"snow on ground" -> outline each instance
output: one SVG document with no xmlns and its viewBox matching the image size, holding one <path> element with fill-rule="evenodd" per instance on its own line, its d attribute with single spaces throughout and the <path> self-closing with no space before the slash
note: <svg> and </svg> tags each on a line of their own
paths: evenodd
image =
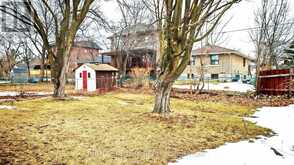
<svg viewBox="0 0 294 165">
<path fill-rule="evenodd" d="M 0 93 L 0 97 L 11 96 L 18 96 L 22 93 L 19 92 L 9 91 L 1 91 Z M 27 95 L 39 96 L 43 96 L 52 94 L 52 92 L 27 92 L 23 93 L 26 95 L 29 94 Z"/>
<path fill-rule="evenodd" d="M 17 108 L 14 106 L 0 105 L 0 111 L 1 109 L 8 110 L 12 110 Z"/>
<path fill-rule="evenodd" d="M 12 91 L 8 92 L 4 91 L 6 92 L 0 92 L 0 96 L 3 96 L 1 97 L 6 96 L 16 96 L 20 94 L 19 92 L 14 92 Z"/>
<path fill-rule="evenodd" d="M 242 82 L 230 82 L 228 83 L 219 83 L 215 84 L 211 83 L 205 83 L 204 89 L 207 90 L 217 90 L 232 91 L 241 92 L 254 91 L 255 89 L 253 85 L 241 83 Z M 190 85 L 174 85 L 173 88 L 184 89 L 190 89 Z"/>
<path fill-rule="evenodd" d="M 236 143 L 228 143 L 216 149 L 209 150 L 196 154 L 186 156 L 180 159 L 175 163 L 170 163 L 170 165 L 193 165 L 197 164 L 202 165 L 261 165 L 294 165 L 294 133 L 293 129 L 294 123 L 294 105 L 286 107 L 266 107 L 259 109 L 259 111 L 254 114 L 255 118 L 248 118 L 249 121 L 256 122 L 258 125 L 272 129 L 277 135 L 269 138 L 263 137 L 260 139 L 254 141 L 253 143 L 248 141 L 243 141 Z M 270 148 L 273 148 L 277 151 L 284 156 L 279 156 Z"/>
<path fill-rule="evenodd" d="M 0 80 L 0 84 L 6 84 L 11 83 L 11 81 Z"/>
</svg>

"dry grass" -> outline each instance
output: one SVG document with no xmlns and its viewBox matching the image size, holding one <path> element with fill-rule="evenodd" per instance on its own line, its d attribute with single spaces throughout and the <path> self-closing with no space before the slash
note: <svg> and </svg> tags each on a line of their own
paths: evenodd
<svg viewBox="0 0 294 165">
<path fill-rule="evenodd" d="M 165 164 L 181 156 L 222 145 L 226 142 L 232 142 L 255 137 L 262 134 L 266 134 L 270 131 L 266 129 L 258 127 L 252 123 L 243 121 L 241 116 L 246 116 L 254 112 L 254 107 L 248 107 L 231 104 L 216 103 L 208 102 L 195 102 L 176 99 L 172 99 L 172 107 L 174 111 L 169 117 L 163 117 L 150 113 L 154 98 L 150 95 L 115 92 L 102 96 L 80 98 L 81 100 L 58 101 L 50 98 L 46 98 L 20 102 L 16 102 L 17 110 L 0 110 L 0 164 L 10 163 L 15 164 L 113 164 Z"/>
</svg>

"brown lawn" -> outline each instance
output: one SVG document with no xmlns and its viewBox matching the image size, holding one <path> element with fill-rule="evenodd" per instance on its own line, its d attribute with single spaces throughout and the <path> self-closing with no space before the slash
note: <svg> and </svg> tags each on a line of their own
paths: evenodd
<svg viewBox="0 0 294 165">
<path fill-rule="evenodd" d="M 188 101 L 177 99 L 172 100 L 173 113 L 169 116 L 163 117 L 151 113 L 153 101 L 153 96 L 145 94 L 122 92 L 115 92 L 104 95 L 63 101 L 46 98 L 16 102 L 16 110 L 0 110 L 0 164 L 115 164 L 166 164 L 182 156 L 222 145 L 226 142 L 233 142 L 262 135 L 268 134 L 269 130 L 259 127 L 252 123 L 242 120 L 243 117 L 254 113 L 255 107 L 218 102 L 220 103 L 201 101 Z"/>
</svg>

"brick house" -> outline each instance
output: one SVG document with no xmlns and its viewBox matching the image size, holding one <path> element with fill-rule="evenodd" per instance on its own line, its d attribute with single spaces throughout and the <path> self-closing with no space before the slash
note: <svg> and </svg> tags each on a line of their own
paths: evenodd
<svg viewBox="0 0 294 165">
<path fill-rule="evenodd" d="M 246 78 L 251 75 L 251 67 L 255 60 L 248 56 L 243 54 L 239 51 L 212 45 L 208 45 L 201 49 L 197 49 L 192 51 L 191 65 L 187 66 L 187 67 L 179 79 L 184 79 L 195 78 L 200 76 L 201 70 L 200 59 L 202 59 L 204 66 L 205 76 L 206 78 L 230 80 L 234 78 Z M 119 68 L 116 60 L 121 53 L 126 53 L 123 51 L 117 51 L 123 48 L 120 47 L 118 48 L 115 46 L 132 41 L 131 42 L 134 46 L 129 51 L 131 55 L 129 57 L 127 63 L 127 72 L 131 70 L 132 68 L 137 67 L 153 68 L 155 74 L 157 57 L 160 51 L 159 48 L 159 32 L 153 27 L 149 26 L 145 24 L 138 24 L 127 31 L 122 33 L 121 36 L 116 36 L 119 34 L 114 34 L 108 38 L 111 42 L 111 50 L 101 54 L 111 56 L 111 65 L 117 68 Z"/>
<path fill-rule="evenodd" d="M 190 63 L 185 70 L 179 79 L 193 79 L 200 76 L 203 71 L 205 78 L 215 79 L 222 80 L 227 80 L 229 81 L 233 79 L 247 79 L 251 75 L 250 70 L 250 66 L 254 63 L 254 59 L 248 56 L 243 54 L 239 51 L 213 45 L 208 45 L 199 49 L 193 50 Z"/>
<path fill-rule="evenodd" d="M 81 65 L 81 64 L 88 63 L 110 63 L 110 60 L 108 59 L 105 61 L 102 60 L 106 58 L 103 58 L 100 53 L 100 52 L 102 49 L 102 48 L 98 46 L 95 42 L 91 41 L 75 41 L 73 45 L 70 52 L 69 65 L 67 77 L 68 80 L 74 79 L 74 69 Z"/>
<path fill-rule="evenodd" d="M 67 76 L 68 81 L 69 80 L 74 80 L 74 69 L 81 65 L 85 63 L 110 63 L 111 61 L 110 57 L 100 55 L 100 51 L 102 50 L 95 42 L 89 41 L 76 41 L 72 47 L 70 52 L 69 65 Z M 36 81 L 40 79 L 41 75 L 41 66 L 42 60 L 39 58 L 35 58 L 31 61 L 30 66 L 30 70 L 31 78 L 34 78 Z M 46 59 L 45 62 L 45 79 L 51 80 L 51 66 L 48 59 Z M 21 66 L 25 64 L 17 64 L 16 68 Z M 53 50 L 54 49 L 54 45 L 52 45 Z M 25 72 L 28 73 L 27 69 Z"/>
<path fill-rule="evenodd" d="M 110 50 L 102 53 L 104 55 L 111 56 L 111 65 L 119 69 L 119 65 L 116 59 L 120 56 L 124 56 L 128 50 L 129 55 L 127 60 L 126 71 L 129 72 L 133 68 L 152 68 L 152 70 L 155 70 L 156 59 L 156 55 L 158 51 L 158 33 L 155 28 L 149 25 L 145 24 L 137 24 L 124 31 L 120 34 L 116 33 L 107 38 L 111 41 Z"/>
</svg>

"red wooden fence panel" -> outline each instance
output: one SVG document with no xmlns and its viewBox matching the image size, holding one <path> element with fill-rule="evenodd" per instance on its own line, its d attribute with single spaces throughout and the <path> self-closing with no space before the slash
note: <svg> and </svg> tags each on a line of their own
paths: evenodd
<svg viewBox="0 0 294 165">
<path fill-rule="evenodd" d="M 257 86 L 257 92 L 260 94 L 273 95 L 277 95 L 292 94 L 293 86 L 293 74 L 294 68 L 289 68 L 291 69 L 285 69 L 267 70 L 261 71 L 258 78 L 259 80 Z"/>
</svg>

